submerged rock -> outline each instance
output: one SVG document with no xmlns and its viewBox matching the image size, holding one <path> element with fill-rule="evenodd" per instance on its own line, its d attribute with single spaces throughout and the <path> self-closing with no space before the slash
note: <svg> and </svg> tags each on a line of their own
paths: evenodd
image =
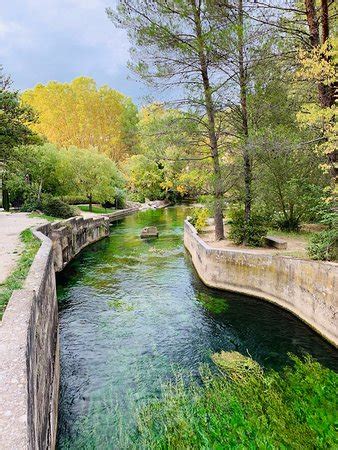
<svg viewBox="0 0 338 450">
<path fill-rule="evenodd" d="M 140 236 L 141 238 L 158 237 L 158 231 L 157 227 L 153 226 L 149 226 L 151 227 L 145 227 L 141 232 Z"/>
</svg>

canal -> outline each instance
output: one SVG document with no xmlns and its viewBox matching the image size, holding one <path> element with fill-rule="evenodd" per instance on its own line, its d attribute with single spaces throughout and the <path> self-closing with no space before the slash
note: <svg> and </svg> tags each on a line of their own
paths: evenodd
<svg viewBox="0 0 338 450">
<path fill-rule="evenodd" d="M 338 370 L 338 352 L 299 320 L 287 312 L 267 302 L 236 294 L 209 289 L 199 280 L 183 247 L 183 222 L 190 209 L 182 206 L 140 212 L 113 225 L 110 237 L 88 247 L 58 276 L 58 296 L 60 315 L 61 376 L 59 415 L 59 447 L 73 447 L 69 444 L 87 421 L 96 420 L 95 427 L 97 433 L 111 422 L 111 414 L 116 418 L 116 425 L 111 433 L 118 433 L 121 426 L 133 426 L 133 409 L 159 393 L 161 384 L 174 378 L 178 373 L 191 374 L 198 378 L 201 364 L 211 364 L 210 354 L 222 350 L 235 350 L 252 357 L 266 368 L 280 369 L 290 362 L 289 353 L 300 355 L 309 353 L 324 365 Z M 157 225 L 160 238 L 153 240 L 140 240 L 140 230 L 146 225 Z"/>
</svg>

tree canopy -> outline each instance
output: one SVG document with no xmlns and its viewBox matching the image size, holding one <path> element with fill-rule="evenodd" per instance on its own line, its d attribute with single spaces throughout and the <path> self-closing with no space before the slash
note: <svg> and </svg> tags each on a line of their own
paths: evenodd
<svg viewBox="0 0 338 450">
<path fill-rule="evenodd" d="M 94 147 L 115 161 L 120 161 L 124 159 L 135 151 L 136 139 L 137 109 L 130 99 L 107 85 L 98 87 L 93 79 L 86 77 L 79 77 L 68 83 L 63 83 L 52 81 L 45 85 L 39 84 L 32 89 L 25 91 L 22 95 L 23 102 L 36 110 L 39 116 L 39 121 L 31 124 L 31 128 L 38 133 L 46 137 L 50 142 L 63 147 L 72 145 L 82 148 Z"/>
</svg>

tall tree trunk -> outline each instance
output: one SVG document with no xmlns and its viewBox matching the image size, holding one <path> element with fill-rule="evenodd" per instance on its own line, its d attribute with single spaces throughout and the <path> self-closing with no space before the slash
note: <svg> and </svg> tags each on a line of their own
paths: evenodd
<svg viewBox="0 0 338 450">
<path fill-rule="evenodd" d="M 214 181 L 214 212 L 215 234 L 215 240 L 218 241 L 224 239 L 223 210 L 223 187 L 218 146 L 218 142 L 215 125 L 215 111 L 209 77 L 205 45 L 202 33 L 202 28 L 200 14 L 200 10 L 198 6 L 196 6 L 195 0 L 191 0 L 191 3 L 194 14 L 196 37 L 197 35 L 200 68 L 203 85 L 203 90 L 208 122 L 208 132 L 211 151 L 211 155 L 213 163 Z"/>
<path fill-rule="evenodd" d="M 40 207 L 41 201 L 42 189 L 43 185 L 43 181 L 41 179 L 40 181 L 38 191 L 38 196 L 37 198 L 38 204 Z"/>
<path fill-rule="evenodd" d="M 5 211 L 9 211 L 10 209 L 10 205 L 9 194 L 8 189 L 7 189 L 3 177 L 2 182 L 2 204 L 3 208 Z"/>
<path fill-rule="evenodd" d="M 248 241 L 248 233 L 251 214 L 251 209 L 252 195 L 251 191 L 252 177 L 252 173 L 251 162 L 247 144 L 248 144 L 249 129 L 248 126 L 247 95 L 247 76 L 244 64 L 244 28 L 243 5 L 243 0 L 238 0 L 238 54 L 239 72 L 240 94 L 241 113 L 242 123 L 243 145 L 242 151 L 243 157 L 244 180 L 245 184 L 245 219 L 244 242 L 245 245 Z"/>
<path fill-rule="evenodd" d="M 322 41 L 320 38 L 320 21 L 319 23 L 316 7 L 316 0 L 305 0 L 306 17 L 308 25 L 310 35 L 310 39 L 311 47 L 314 48 L 318 47 L 321 43 L 324 44 L 329 37 L 329 23 L 328 0 L 321 0 L 321 13 L 322 35 Z M 322 108 L 331 107 L 334 103 L 334 98 L 332 85 L 331 87 L 320 82 L 318 84 L 318 96 L 319 102 Z"/>
<path fill-rule="evenodd" d="M 0 160 L 0 171 L 1 181 L 2 201 L 2 206 L 5 211 L 9 211 L 10 207 L 9 193 L 7 188 L 6 185 L 6 160 L 4 160 L 6 159 Z"/>
<path fill-rule="evenodd" d="M 304 0 L 305 2 L 306 16 L 310 34 L 310 41 L 312 48 L 318 47 L 321 43 L 324 44 L 330 37 L 329 17 L 328 0 L 321 0 L 321 18 L 322 32 L 321 34 L 322 40 L 320 40 L 320 26 L 316 9 L 316 0 Z M 317 84 L 319 104 L 323 108 L 329 108 L 333 106 L 335 101 L 334 96 L 334 85 L 326 85 L 320 82 Z M 335 168 L 335 163 L 337 160 L 337 151 L 334 151 L 327 155 L 329 165 L 331 166 L 331 174 L 332 184 L 334 187 L 337 174 L 337 170 Z M 322 58 L 326 58 L 324 54 Z"/>
<path fill-rule="evenodd" d="M 89 203 L 89 211 L 92 212 L 92 195 L 88 195 Z"/>
<path fill-rule="evenodd" d="M 306 17 L 309 29 L 310 35 L 310 40 L 311 46 L 312 48 L 317 47 L 320 43 L 319 23 L 318 20 L 316 8 L 316 0 L 305 0 L 305 3 Z"/>
<path fill-rule="evenodd" d="M 329 39 L 330 35 L 329 19 L 328 0 L 321 0 L 321 9 L 322 39 L 323 44 Z M 334 90 L 332 85 L 322 85 L 322 90 L 320 94 L 321 103 L 323 107 L 330 107 L 334 105 Z"/>
</svg>

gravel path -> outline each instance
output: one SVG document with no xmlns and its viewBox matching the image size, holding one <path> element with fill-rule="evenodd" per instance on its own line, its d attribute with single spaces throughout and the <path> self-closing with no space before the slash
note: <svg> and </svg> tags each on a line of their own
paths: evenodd
<svg viewBox="0 0 338 450">
<path fill-rule="evenodd" d="M 20 233 L 24 230 L 28 228 L 46 223 L 46 220 L 37 218 L 32 218 L 26 213 L 12 213 L 0 212 L 0 284 L 3 283 L 13 270 L 20 255 L 22 248 L 22 244 L 20 238 Z"/>
</svg>

